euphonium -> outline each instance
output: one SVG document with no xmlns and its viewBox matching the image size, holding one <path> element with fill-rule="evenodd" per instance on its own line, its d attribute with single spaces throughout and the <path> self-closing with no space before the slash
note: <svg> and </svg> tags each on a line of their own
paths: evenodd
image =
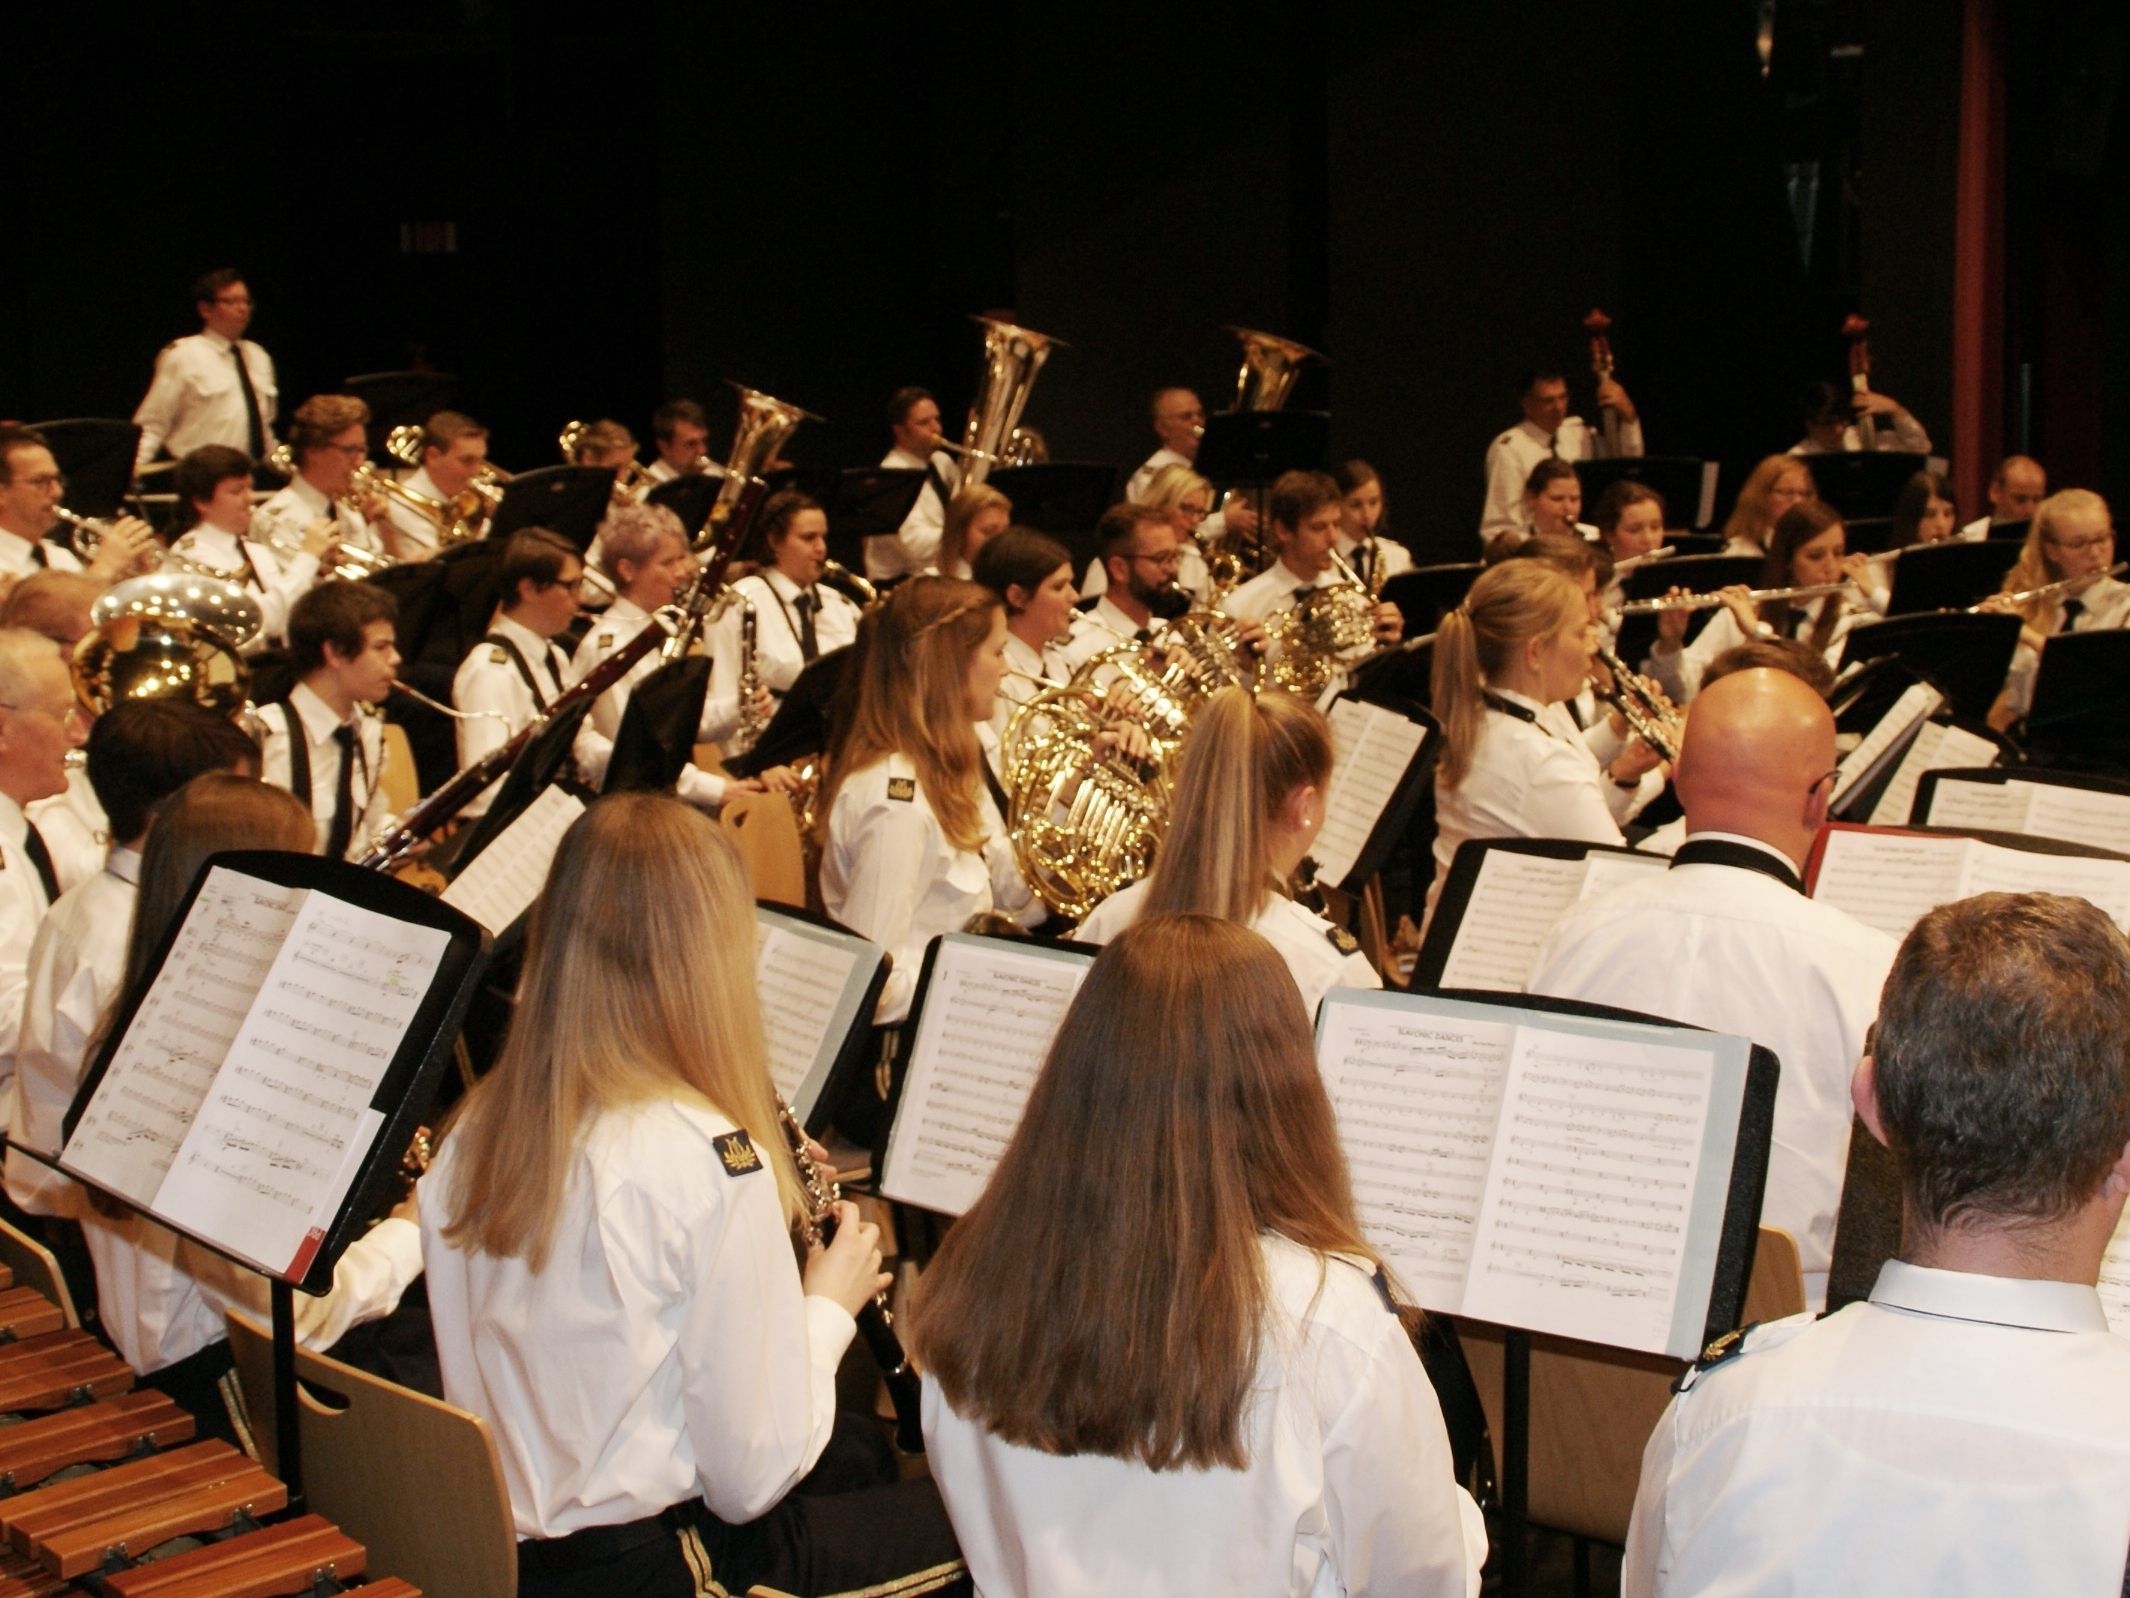
<svg viewBox="0 0 2130 1598">
<path fill-rule="evenodd" d="M 1242 343 L 1242 359 L 1233 411 L 1277 411 L 1283 407 L 1304 361 L 1325 359 L 1320 353 L 1297 342 L 1252 329 L 1231 325 L 1229 329 Z"/>
<path fill-rule="evenodd" d="M 718 542 L 744 494 L 754 484 L 803 420 L 822 420 L 810 412 L 768 394 L 734 383 L 739 402 L 734 442 L 726 460 L 718 493 L 694 546 L 698 552 Z"/>
<path fill-rule="evenodd" d="M 1272 647 L 1266 673 L 1268 686 L 1314 701 L 1339 672 L 1342 658 L 1373 643 L 1377 601 L 1367 585 L 1333 549 L 1328 557 L 1340 580 L 1304 595 L 1289 609 L 1275 614 L 1265 622 L 1266 639 Z"/>
<path fill-rule="evenodd" d="M 996 319 L 976 317 L 984 332 L 984 364 L 959 452 L 963 459 L 962 488 L 982 483 L 994 466 L 1014 463 L 1010 445 L 1035 379 L 1052 349 L 1066 347 L 1057 339 Z"/>
<path fill-rule="evenodd" d="M 263 613 L 257 600 L 241 586 L 192 575 L 160 573 L 125 580 L 100 595 L 91 608 L 91 629 L 75 646 L 69 666 L 77 697 L 97 715 L 126 698 L 174 699 L 198 704 L 220 715 L 234 717 L 246 707 L 250 670 L 240 651 L 263 627 Z"/>
</svg>

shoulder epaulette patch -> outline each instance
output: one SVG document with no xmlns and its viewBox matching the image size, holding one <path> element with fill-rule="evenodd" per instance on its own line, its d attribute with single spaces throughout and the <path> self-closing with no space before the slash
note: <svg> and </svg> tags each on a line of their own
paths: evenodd
<svg viewBox="0 0 2130 1598">
<path fill-rule="evenodd" d="M 744 1128 L 712 1138 L 713 1144 L 728 1177 L 737 1177 L 762 1169 L 762 1161 Z"/>
<path fill-rule="evenodd" d="M 495 645 L 490 648 L 489 658 L 492 664 L 507 664 L 510 658 L 505 648 L 499 645 Z"/>
<path fill-rule="evenodd" d="M 1758 1323 L 1730 1331 L 1708 1344 L 1701 1356 L 1673 1383 L 1672 1392 L 1679 1393 L 1686 1392 L 1701 1375 L 1735 1358 L 1745 1350 L 1748 1337 Z"/>
<path fill-rule="evenodd" d="M 909 802 L 914 800 L 916 789 L 914 778 L 903 776 L 889 778 L 887 784 L 887 797 L 891 800 Z"/>
<path fill-rule="evenodd" d="M 1360 946 L 1356 938 L 1343 928 L 1332 926 L 1327 929 L 1327 939 L 1341 955 L 1350 955 L 1358 952 Z"/>
</svg>

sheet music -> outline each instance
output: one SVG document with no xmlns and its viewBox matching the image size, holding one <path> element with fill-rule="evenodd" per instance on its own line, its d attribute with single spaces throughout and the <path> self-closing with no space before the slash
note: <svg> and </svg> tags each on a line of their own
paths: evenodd
<svg viewBox="0 0 2130 1598">
<path fill-rule="evenodd" d="M 2034 785 L 2016 783 L 1950 782 L 1942 780 L 1934 785 L 1930 813 L 1919 823 L 1935 826 L 1973 828 L 2023 834 L 2030 831 L 2030 800 Z"/>
<path fill-rule="evenodd" d="M 770 1073 L 777 1089 L 804 1123 L 850 1033 L 864 988 L 882 955 L 878 947 L 854 936 L 779 917 L 758 907 L 756 972 Z"/>
<path fill-rule="evenodd" d="M 2035 783 L 2018 785 L 2028 788 L 2032 796 L 2028 832 L 2130 855 L 2130 796 L 2064 785 Z"/>
<path fill-rule="evenodd" d="M 2119 1336 L 2130 1337 L 2130 1212 L 2126 1212 L 2116 1229 L 2104 1254 L 2097 1285 L 2102 1307 L 2111 1329 Z"/>
<path fill-rule="evenodd" d="M 1963 849 L 1968 840 L 1871 833 L 1838 826 L 1828 829 L 1824 850 L 1811 889 L 1811 897 L 1837 906 L 1862 922 L 1899 940 L 1927 910 L 1959 897 L 1964 864 Z"/>
<path fill-rule="evenodd" d="M 1462 1305 L 1474 1226 L 1483 1195 L 1515 1029 L 1511 1022 L 1417 1014 L 1395 1009 L 1337 1005 L 1325 1008 L 1318 1053 L 1347 1157 L 1356 1206 L 1366 1236 L 1382 1253 L 1418 1305 L 1449 1313 Z"/>
<path fill-rule="evenodd" d="M 1968 851 L 1959 897 L 1988 892 L 2043 892 L 2085 898 L 2106 913 L 2118 926 L 2130 931 L 2130 863 L 2083 856 L 2040 853 L 2005 848 L 1976 840 L 1966 840 Z"/>
<path fill-rule="evenodd" d="M 1875 764 L 1914 729 L 1938 711 L 1944 703 L 1942 695 L 1925 684 L 1918 683 L 1908 688 L 1850 754 L 1839 760 L 1835 788 L 1829 804 L 1839 806 L 1858 783 L 1868 776 Z"/>
<path fill-rule="evenodd" d="M 1092 956 L 1066 951 L 1015 948 L 1005 941 L 949 934 L 939 943 L 909 1056 L 908 1073 L 883 1169 L 882 1190 L 892 1198 L 951 1215 L 960 1215 L 980 1194 L 1018 1122 L 1026 1100 L 1068 1007 L 1092 962 Z"/>
<path fill-rule="evenodd" d="M 1713 1067 L 1706 1048 L 1550 1031 L 1526 1024 L 1514 1043 L 1499 1118 L 1501 1128 L 1476 1225 L 1463 1311 L 1480 1319 L 1653 1352 L 1666 1351 L 1693 1219 Z"/>
<path fill-rule="evenodd" d="M 1669 869 L 1666 858 L 1595 849 L 1586 857 L 1562 859 L 1491 848 L 1484 853 L 1440 980 L 1441 987 L 1520 992 L 1528 979 L 1537 952 L 1553 926 L 1582 898 L 1630 879 L 1637 872 Z"/>
<path fill-rule="evenodd" d="M 1335 885 L 1344 882 L 1359 859 L 1379 819 L 1395 797 L 1427 734 L 1424 725 L 1383 707 L 1341 697 L 1333 703 L 1329 715 L 1334 746 L 1334 769 L 1328 788 L 1323 822 L 1312 849 L 1320 880 Z"/>
<path fill-rule="evenodd" d="M 1954 726 L 1925 722 L 1877 800 L 1868 819 L 1881 824 L 1900 826 L 1910 824 L 1917 787 L 1925 771 L 1993 766 L 2000 754 L 1989 740 Z"/>
<path fill-rule="evenodd" d="M 500 934 L 530 909 L 544 887 L 555 853 L 565 832 L 586 809 L 585 802 L 561 786 L 552 783 L 492 841 L 440 895 L 442 900 L 477 920 L 493 934 Z"/>
</svg>

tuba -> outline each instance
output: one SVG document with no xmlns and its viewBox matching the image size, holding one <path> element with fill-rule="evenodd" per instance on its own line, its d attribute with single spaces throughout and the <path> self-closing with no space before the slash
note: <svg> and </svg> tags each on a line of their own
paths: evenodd
<svg viewBox="0 0 2130 1598">
<path fill-rule="evenodd" d="M 984 330 L 984 365 L 959 451 L 964 461 L 961 486 L 966 488 L 983 482 L 993 466 L 1017 464 L 1028 456 L 1025 435 L 1016 440 L 1018 424 L 1036 377 L 1052 349 L 1066 347 L 1061 341 L 999 319 L 973 317 Z"/>
<path fill-rule="evenodd" d="M 1320 353 L 1300 343 L 1260 331 L 1232 325 L 1227 329 L 1235 334 L 1242 344 L 1242 364 L 1239 372 L 1234 411 L 1276 411 L 1283 408 L 1303 362 L 1325 359 Z"/>
<path fill-rule="evenodd" d="M 734 383 L 739 405 L 734 440 L 726 461 L 717 496 L 694 546 L 698 553 L 716 543 L 748 488 L 758 480 L 803 420 L 821 421 L 815 414 L 758 390 Z"/>
<path fill-rule="evenodd" d="M 257 600 L 241 586 L 195 575 L 165 572 L 124 580 L 100 595 L 91 608 L 91 630 L 75 645 L 69 671 L 79 700 L 98 715 L 124 699 L 172 699 L 194 703 L 225 717 L 236 717 L 246 706 L 251 672 L 241 652 L 263 629 L 263 612 Z"/>
</svg>

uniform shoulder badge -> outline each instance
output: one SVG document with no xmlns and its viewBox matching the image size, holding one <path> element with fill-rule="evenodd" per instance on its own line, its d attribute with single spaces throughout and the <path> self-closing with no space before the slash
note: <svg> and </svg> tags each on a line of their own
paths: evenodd
<svg viewBox="0 0 2130 1598">
<path fill-rule="evenodd" d="M 741 1129 L 714 1137 L 712 1141 L 727 1176 L 735 1178 L 762 1169 L 762 1159 L 753 1146 L 747 1130 Z"/>
<path fill-rule="evenodd" d="M 915 778 L 906 776 L 889 777 L 887 784 L 887 796 L 890 800 L 909 802 L 914 801 L 916 790 Z"/>
<path fill-rule="evenodd" d="M 1359 951 L 1360 946 L 1356 938 L 1343 928 L 1332 926 L 1327 928 L 1327 939 L 1341 955 L 1351 955 Z"/>
<path fill-rule="evenodd" d="M 613 644 L 614 634 L 607 632 L 600 632 L 596 637 L 595 648 L 602 653 L 609 652 Z"/>
<path fill-rule="evenodd" d="M 1687 1392 L 1703 1374 L 1735 1358 L 1745 1350 L 1749 1336 L 1759 1326 L 1757 1322 L 1724 1334 L 1707 1345 L 1703 1352 L 1672 1385 L 1674 1394 Z"/>
<path fill-rule="evenodd" d="M 508 664 L 510 656 L 504 647 L 500 645 L 490 646 L 489 657 L 490 662 L 496 664 Z"/>
</svg>

